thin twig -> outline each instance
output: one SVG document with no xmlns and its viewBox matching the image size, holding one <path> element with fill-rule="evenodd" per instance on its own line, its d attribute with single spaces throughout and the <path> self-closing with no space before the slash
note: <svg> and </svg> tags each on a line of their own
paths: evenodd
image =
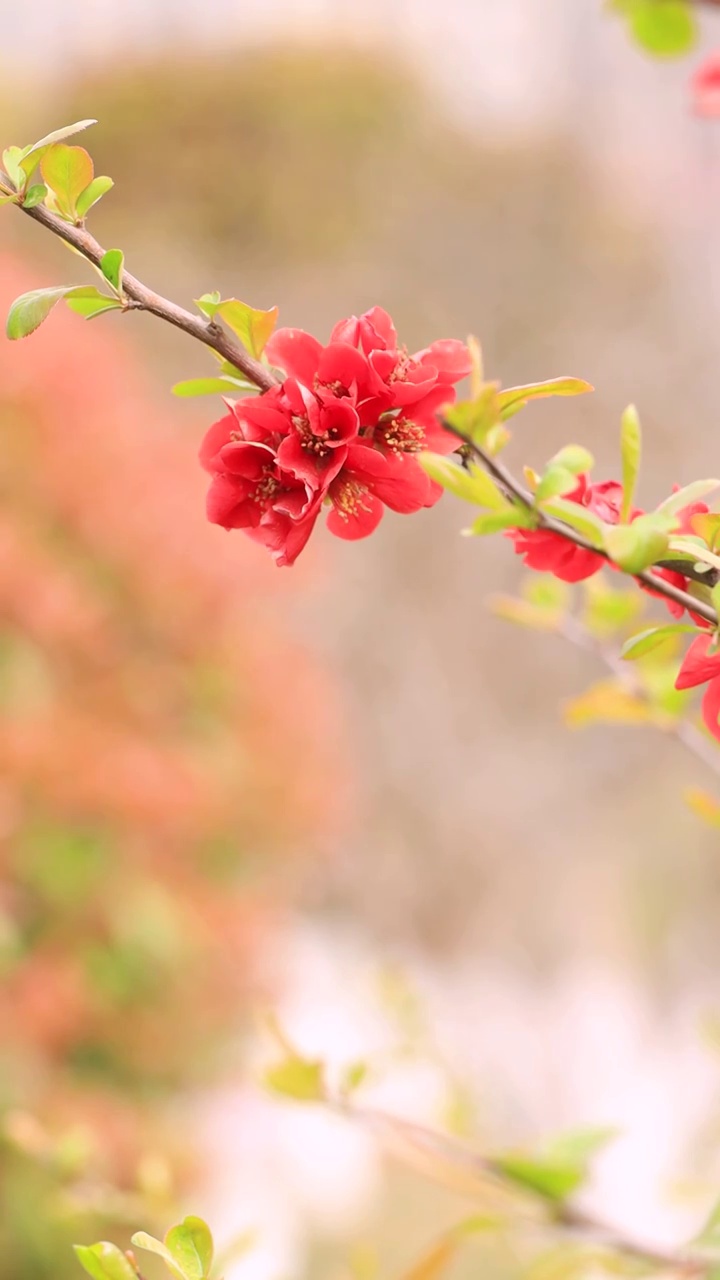
<svg viewBox="0 0 720 1280">
<path fill-rule="evenodd" d="M 627 691 L 635 696 L 646 698 L 645 690 L 635 674 L 633 664 L 623 660 L 618 652 L 602 644 L 581 621 L 577 616 L 570 614 L 564 617 L 558 628 L 560 634 L 573 644 L 599 658 Z M 684 720 L 668 722 L 667 731 L 698 759 L 716 774 L 720 776 L 720 753 L 692 722 Z"/>
<path fill-rule="evenodd" d="M 517 501 L 534 513 L 539 528 L 554 533 L 582 549 L 599 556 L 610 564 L 614 563 L 608 553 L 594 544 L 570 526 L 548 515 L 536 506 L 533 495 L 512 474 L 500 461 L 480 446 L 469 440 L 448 422 L 443 420 L 443 427 L 462 441 L 467 451 L 481 463 L 484 468 L 496 481 L 506 496 Z M 630 575 L 655 593 L 696 614 L 717 627 L 718 623 L 717 613 L 711 606 L 647 571 Z"/>
<path fill-rule="evenodd" d="M 278 382 L 269 369 L 253 357 L 218 325 L 200 316 L 195 315 L 151 290 L 125 270 L 123 276 L 123 292 L 135 306 L 127 309 L 141 309 L 154 315 L 188 334 L 213 350 L 238 369 L 256 386 L 263 391 L 271 389 Z M 106 251 L 85 228 L 68 223 L 40 204 L 32 208 L 24 208 L 20 203 L 16 206 L 30 218 L 44 227 L 73 248 L 94 266 L 98 267 Z M 5 190 L 10 189 L 7 177 L 0 172 L 0 183 Z"/>
<path fill-rule="evenodd" d="M 635 1259 L 663 1272 L 674 1272 L 686 1277 L 706 1275 L 715 1265 L 710 1259 L 645 1243 L 627 1235 L 618 1228 L 566 1202 L 558 1204 L 540 1193 L 520 1185 L 508 1175 L 501 1162 L 473 1151 L 457 1140 L 421 1125 L 408 1122 L 374 1109 L 360 1107 L 346 1099 L 331 1105 L 351 1120 L 365 1125 L 399 1155 L 431 1175 L 434 1167 L 439 1179 L 442 1163 L 458 1172 L 477 1176 L 515 1194 L 528 1196 L 546 1211 L 548 1226 L 558 1225 L 589 1238 L 596 1243 L 626 1257 Z"/>
</svg>

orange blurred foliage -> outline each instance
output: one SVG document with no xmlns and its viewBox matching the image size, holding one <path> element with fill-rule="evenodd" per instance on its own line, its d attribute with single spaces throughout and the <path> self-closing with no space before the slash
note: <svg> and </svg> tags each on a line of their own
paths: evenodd
<svg viewBox="0 0 720 1280">
<path fill-rule="evenodd" d="M 164 1089 L 206 1077 L 238 1022 L 233 1016 L 254 981 L 258 946 L 283 899 L 282 870 L 288 858 L 327 848 L 348 797 L 333 683 L 282 626 L 274 596 L 291 590 L 259 549 L 208 525 L 195 446 L 173 420 L 172 405 L 160 409 L 115 328 L 87 325 L 58 307 L 45 327 L 25 343 L 0 342 L 0 717 L 0 1024 L 11 1064 L 0 1105 L 29 1107 L 46 1116 L 55 1108 L 92 1118 L 106 1113 L 97 1096 L 140 1097 L 149 1082 Z M 19 262 L 0 256 L 0 308 L 37 283 Z"/>
</svg>

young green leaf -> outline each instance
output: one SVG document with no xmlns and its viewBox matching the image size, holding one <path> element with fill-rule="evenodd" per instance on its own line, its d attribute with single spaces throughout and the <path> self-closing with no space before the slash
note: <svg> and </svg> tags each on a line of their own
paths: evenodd
<svg viewBox="0 0 720 1280">
<path fill-rule="evenodd" d="M 687 624 L 669 624 L 645 630 L 629 638 L 621 648 L 621 657 L 627 660 L 636 660 L 647 655 L 662 644 L 669 636 L 680 633 L 694 633 L 698 631 L 697 627 Z"/>
<path fill-rule="evenodd" d="M 42 202 L 46 197 L 48 193 L 47 188 L 44 184 L 35 184 L 28 189 L 22 200 L 22 207 L 27 210 L 36 206 Z"/>
<path fill-rule="evenodd" d="M 505 389 L 499 392 L 498 399 L 502 419 L 505 420 L 523 408 L 530 400 L 554 396 L 571 396 L 593 391 L 594 387 L 584 380 L 570 377 L 562 377 L 556 379 Z"/>
<path fill-rule="evenodd" d="M 635 405 L 630 405 L 623 413 L 621 421 L 621 451 L 623 486 L 623 496 L 620 519 L 622 523 L 627 522 L 631 512 L 641 458 L 641 426 Z"/>
<path fill-rule="evenodd" d="M 6 330 L 7 337 L 13 341 L 30 335 L 41 325 L 55 305 L 76 287 L 71 286 L 34 290 L 22 295 L 13 302 L 8 315 Z"/>
<path fill-rule="evenodd" d="M 47 147 L 60 142 L 97 123 L 96 119 L 85 119 L 51 132 L 40 139 L 26 149 L 25 154 L 29 156 L 36 152 L 41 148 Z"/>
<path fill-rule="evenodd" d="M 195 397 L 213 394 L 236 395 L 256 394 L 257 390 L 251 383 L 228 377 L 224 378 L 207 377 L 186 380 L 175 384 L 172 388 L 172 393 L 180 397 Z"/>
<path fill-rule="evenodd" d="M 3 168 L 14 187 L 21 188 L 25 185 L 25 175 L 21 167 L 21 162 L 23 154 L 22 148 L 15 146 L 10 146 L 3 151 L 2 156 L 2 160 Z"/>
<path fill-rule="evenodd" d="M 173 1227 L 166 1233 L 164 1241 L 165 1245 L 178 1265 L 189 1280 L 207 1280 L 212 1266 L 214 1248 L 212 1235 L 208 1226 L 201 1218 L 193 1216 L 184 1217 L 183 1222 Z"/>
<path fill-rule="evenodd" d="M 65 146 L 62 142 L 51 146 L 43 156 L 39 166 L 43 180 L 54 196 L 59 209 L 68 218 L 75 220 L 77 216 L 77 200 L 92 181 L 94 176 L 94 168 L 92 160 L 87 151 L 80 147 Z"/>
<path fill-rule="evenodd" d="M 137 1232 L 131 1238 L 131 1242 L 136 1247 L 155 1254 L 161 1257 L 176 1280 L 195 1280 L 195 1278 L 188 1275 L 167 1246 L 156 1238 L 144 1232 Z"/>
<path fill-rule="evenodd" d="M 676 515 L 686 507 L 704 499 L 707 495 L 720 487 L 720 480 L 715 478 L 709 478 L 692 482 L 672 494 L 656 508 L 656 512 L 671 515 Z"/>
<path fill-rule="evenodd" d="M 109 1242 L 99 1242 L 89 1246 L 74 1245 L 74 1251 L 82 1267 L 95 1280 L 137 1280 L 137 1272 L 125 1254 L 116 1246 Z"/>
<path fill-rule="evenodd" d="M 466 468 L 444 456 L 428 452 L 423 452 L 417 456 L 424 471 L 447 491 L 473 504 L 499 511 L 505 509 L 508 505 L 506 500 L 490 476 L 478 465 L 470 462 Z"/>
<path fill-rule="evenodd" d="M 532 512 L 527 508 L 517 505 L 513 506 L 507 505 L 506 509 L 498 511 L 492 511 L 477 518 L 470 527 L 462 531 L 465 536 L 483 536 L 493 534 L 509 528 L 534 528 L 535 519 Z"/>
<path fill-rule="evenodd" d="M 577 485 L 577 476 L 565 467 L 554 463 L 550 463 L 539 480 L 535 494 L 536 502 L 541 503 L 545 500 L 571 492 Z"/>
<path fill-rule="evenodd" d="M 687 0 L 634 0 L 629 12 L 630 28 L 637 43 L 647 51 L 655 55 L 670 56 L 680 56 L 690 51 L 696 43 L 698 32 L 696 19 Z"/>
<path fill-rule="evenodd" d="M 307 1060 L 297 1056 L 289 1055 L 285 1060 L 267 1069 L 263 1077 L 264 1084 L 275 1093 L 303 1102 L 316 1102 L 323 1101 L 327 1093 L 324 1076 L 324 1064 L 318 1060 Z"/>
<path fill-rule="evenodd" d="M 277 322 L 278 308 L 274 307 L 266 311 L 256 309 L 236 299 L 228 299 L 220 303 L 215 311 L 236 335 L 251 354 L 256 358 L 260 358 L 266 344 L 273 332 Z"/>
<path fill-rule="evenodd" d="M 584 1181 L 585 1171 L 582 1166 L 571 1161 L 527 1157 L 520 1155 L 508 1155 L 493 1159 L 493 1165 L 502 1175 L 522 1188 L 531 1191 L 553 1202 L 561 1202 L 578 1189 Z"/>
<path fill-rule="evenodd" d="M 553 457 L 548 465 L 556 465 L 562 467 L 576 476 L 592 470 L 595 461 L 593 456 L 584 446 L 570 444 L 560 449 Z"/>
<path fill-rule="evenodd" d="M 124 262 L 124 255 L 120 249 L 109 249 L 100 260 L 100 268 L 105 278 L 117 294 L 122 295 L 122 278 Z"/>
<path fill-rule="evenodd" d="M 84 219 L 89 210 L 114 186 L 113 180 L 104 174 L 94 178 L 80 194 L 76 202 L 76 211 L 78 218 Z"/>
<path fill-rule="evenodd" d="M 67 306 L 75 313 L 87 319 L 92 319 L 106 312 L 116 310 L 122 310 L 122 302 L 117 298 L 113 298 L 103 294 L 93 288 L 92 292 L 88 291 L 87 295 L 74 295 L 66 299 Z"/>
<path fill-rule="evenodd" d="M 444 421 L 464 439 L 481 446 L 486 444 L 490 432 L 499 424 L 498 383 L 484 383 L 479 393 L 471 400 L 462 401 L 447 409 L 444 415 Z"/>
<path fill-rule="evenodd" d="M 572 502 L 560 497 L 555 497 L 543 503 L 543 512 L 560 520 L 574 529 L 599 549 L 604 546 L 604 538 L 606 527 L 602 520 L 589 510 L 578 503 Z"/>
<path fill-rule="evenodd" d="M 605 548 L 613 562 L 625 571 L 634 574 L 640 573 L 661 558 L 667 551 L 669 542 L 668 533 L 663 526 L 664 522 L 658 522 L 654 514 L 640 517 L 631 524 L 605 527 Z"/>
<path fill-rule="evenodd" d="M 219 291 L 213 291 L 203 295 L 198 299 L 194 300 L 199 309 L 210 319 L 213 318 L 218 305 L 221 301 L 221 295 Z"/>
</svg>

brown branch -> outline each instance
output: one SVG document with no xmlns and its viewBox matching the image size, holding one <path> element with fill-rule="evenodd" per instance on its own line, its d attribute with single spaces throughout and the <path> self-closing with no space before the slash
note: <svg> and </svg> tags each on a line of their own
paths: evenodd
<svg viewBox="0 0 720 1280">
<path fill-rule="evenodd" d="M 400 1158 L 418 1170 L 443 1183 L 452 1183 L 452 1173 L 469 1179 L 463 1185 L 467 1194 L 472 1192 L 472 1178 L 479 1179 L 474 1191 L 480 1192 L 482 1183 L 522 1195 L 545 1209 L 547 1226 L 561 1226 L 572 1232 L 588 1237 L 597 1245 L 650 1266 L 663 1273 L 672 1272 L 686 1277 L 707 1275 L 715 1266 L 712 1259 L 647 1244 L 627 1235 L 619 1229 L 567 1202 L 558 1202 L 528 1187 L 522 1186 L 507 1173 L 501 1161 L 477 1153 L 455 1139 L 420 1125 L 402 1120 L 375 1109 L 359 1107 L 347 1100 L 330 1104 L 351 1120 L 364 1124 Z M 443 1179 L 443 1169 L 448 1176 Z"/>
<path fill-rule="evenodd" d="M 469 440 L 443 419 L 444 428 L 462 440 L 468 453 L 472 454 L 496 481 L 506 496 L 519 502 L 536 516 L 539 528 L 552 532 L 581 548 L 600 556 L 610 564 L 615 564 L 605 549 L 599 548 L 571 527 L 544 513 L 536 507 L 533 496 L 505 467 L 501 462 L 480 446 Z M 710 606 L 648 571 L 630 575 L 654 592 L 696 614 L 717 627 L 718 619 L 716 611 Z"/>
<path fill-rule="evenodd" d="M 200 316 L 195 315 L 149 289 L 128 272 L 123 271 L 123 292 L 133 305 L 128 308 L 147 311 L 193 337 L 216 352 L 237 368 L 256 386 L 263 392 L 277 385 L 277 380 L 268 368 L 251 356 L 246 349 L 232 338 L 218 325 Z M 105 252 L 103 248 L 85 228 L 66 222 L 41 205 L 28 209 L 18 204 L 19 208 L 30 218 L 44 227 L 80 253 L 88 261 L 98 268 Z M 10 189 L 6 178 L 0 173 L 0 182 L 5 190 Z"/>
</svg>

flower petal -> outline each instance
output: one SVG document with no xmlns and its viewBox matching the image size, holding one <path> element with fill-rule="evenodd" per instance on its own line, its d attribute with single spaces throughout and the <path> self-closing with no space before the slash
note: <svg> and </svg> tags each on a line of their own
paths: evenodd
<svg viewBox="0 0 720 1280">
<path fill-rule="evenodd" d="M 708 653 L 712 638 L 708 634 L 695 638 L 686 652 L 675 682 L 675 687 L 679 690 L 695 687 L 703 683 L 713 680 L 720 675 L 720 652 Z"/>
<path fill-rule="evenodd" d="M 273 334 L 266 345 L 265 352 L 269 361 L 278 366 L 307 386 L 312 386 L 323 348 L 319 341 L 309 334 L 299 329 L 281 328 Z"/>
<path fill-rule="evenodd" d="M 716 740 L 720 741 L 720 678 L 714 678 L 709 683 L 702 700 L 702 713 L 704 722 L 710 733 Z"/>
</svg>

